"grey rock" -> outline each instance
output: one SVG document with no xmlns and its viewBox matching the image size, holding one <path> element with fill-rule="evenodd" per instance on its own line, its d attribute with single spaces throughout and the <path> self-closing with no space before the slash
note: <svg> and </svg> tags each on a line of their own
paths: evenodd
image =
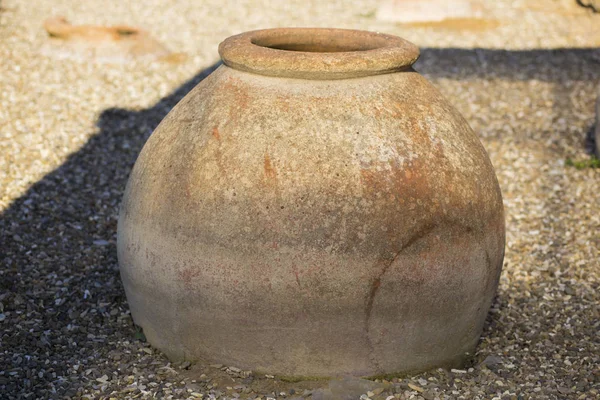
<svg viewBox="0 0 600 400">
<path fill-rule="evenodd" d="M 375 394 L 379 394 L 385 390 L 386 385 L 363 379 L 349 377 L 330 381 L 327 389 L 322 389 L 313 393 L 313 399 L 319 399 L 326 400 L 330 399 L 347 400 L 353 400 L 358 398 L 363 394 L 370 392 Z"/>
<path fill-rule="evenodd" d="M 490 369 L 494 369 L 499 367 L 503 362 L 502 358 L 499 357 L 494 355 L 490 355 L 485 358 L 481 364 L 486 367 Z"/>
</svg>

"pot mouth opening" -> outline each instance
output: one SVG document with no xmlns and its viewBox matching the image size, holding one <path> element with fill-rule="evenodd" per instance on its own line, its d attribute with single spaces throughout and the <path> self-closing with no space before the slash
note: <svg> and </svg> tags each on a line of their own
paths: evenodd
<svg viewBox="0 0 600 400">
<path fill-rule="evenodd" d="M 247 32 L 227 38 L 219 47 L 219 53 L 225 65 L 238 70 L 267 76 L 322 80 L 354 78 L 396 72 L 409 69 L 419 56 L 419 50 L 415 45 L 397 36 L 365 31 L 340 29 L 318 28 L 278 28 Z"/>
<path fill-rule="evenodd" d="M 316 53 L 331 53 L 352 52 L 374 50 L 379 47 L 374 43 L 360 43 L 352 42 L 350 43 L 339 41 L 330 40 L 330 41 L 323 40 L 319 37 L 303 37 L 299 35 L 299 37 L 271 37 L 255 38 L 251 39 L 251 43 L 258 46 L 277 50 Z"/>
</svg>

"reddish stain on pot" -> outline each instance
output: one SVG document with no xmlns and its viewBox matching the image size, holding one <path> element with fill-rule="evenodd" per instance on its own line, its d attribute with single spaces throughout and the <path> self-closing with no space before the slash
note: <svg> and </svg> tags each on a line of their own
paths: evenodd
<svg viewBox="0 0 600 400">
<path fill-rule="evenodd" d="M 268 154 L 264 154 L 264 172 L 266 177 L 271 181 L 276 180 L 276 172 L 273 166 L 270 158 Z"/>
<path fill-rule="evenodd" d="M 220 136 L 219 132 L 218 127 L 215 126 L 213 129 L 212 134 L 214 138 L 218 141 L 220 141 Z"/>
</svg>

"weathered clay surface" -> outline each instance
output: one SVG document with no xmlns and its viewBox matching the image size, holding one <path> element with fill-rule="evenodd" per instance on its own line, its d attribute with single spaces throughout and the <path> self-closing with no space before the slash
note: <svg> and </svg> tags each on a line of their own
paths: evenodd
<svg viewBox="0 0 600 400">
<path fill-rule="evenodd" d="M 171 111 L 147 142 L 131 174 L 120 216 L 118 249 L 122 276 L 134 320 L 143 327 L 149 341 L 173 359 L 206 359 L 230 365 L 283 375 L 369 375 L 416 370 L 460 363 L 475 347 L 498 282 L 504 252 L 504 219 L 501 195 L 489 157 L 466 122 L 432 85 L 408 66 L 399 72 L 328 81 L 316 72 L 316 64 L 308 64 L 310 72 L 304 79 L 269 76 L 241 71 L 224 65 L 203 81 Z M 274 58 L 293 51 L 268 49 Z M 410 54 L 410 45 L 397 54 Z M 406 65 L 406 57 L 396 63 Z"/>
</svg>

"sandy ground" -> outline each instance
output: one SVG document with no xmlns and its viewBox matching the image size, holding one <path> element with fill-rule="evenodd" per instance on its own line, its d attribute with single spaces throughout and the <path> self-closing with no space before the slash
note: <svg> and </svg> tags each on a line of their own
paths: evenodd
<svg viewBox="0 0 600 400">
<path fill-rule="evenodd" d="M 436 371 L 411 377 L 380 382 L 384 390 L 371 398 L 473 399 L 478 398 L 595 399 L 600 391 L 600 169 L 576 169 L 567 160 L 588 160 L 596 88 L 600 82 L 600 17 L 564 1 L 500 1 L 481 5 L 482 18 L 431 24 L 399 24 L 376 20 L 376 1 L 172 1 L 74 0 L 32 1 L 3 0 L 0 4 L 0 392 L 1 398 L 199 398 L 323 396 L 310 390 L 327 386 L 326 382 L 288 382 L 202 364 L 174 365 L 147 345 L 132 323 L 119 278 L 115 250 L 117 212 L 127 176 L 140 148 L 158 122 L 218 61 L 217 44 L 227 36 L 251 29 L 281 26 L 328 26 L 372 30 L 401 35 L 422 47 L 422 56 L 415 68 L 433 81 L 470 122 L 490 154 L 502 188 L 507 216 L 507 243 L 505 263 L 498 294 L 473 362 L 463 371 Z M 62 14 L 75 24 L 128 24 L 143 27 L 173 51 L 188 54 L 182 63 L 136 62 L 113 64 L 56 58 L 42 51 L 49 40 L 41 25 L 46 18 Z"/>
</svg>

